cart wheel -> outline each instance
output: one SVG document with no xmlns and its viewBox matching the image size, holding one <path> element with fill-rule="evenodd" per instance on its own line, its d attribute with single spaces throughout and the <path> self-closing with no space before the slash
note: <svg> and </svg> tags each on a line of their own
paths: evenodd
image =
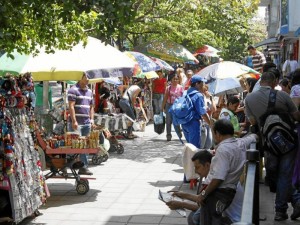
<svg viewBox="0 0 300 225">
<path fill-rule="evenodd" d="M 123 154 L 124 152 L 124 148 L 122 144 L 118 144 L 117 147 L 117 153 L 119 154 Z"/>
<path fill-rule="evenodd" d="M 100 165 L 104 160 L 102 156 L 95 155 L 92 157 L 92 161 L 93 165 Z"/>
<path fill-rule="evenodd" d="M 82 195 L 86 194 L 89 190 L 89 184 L 85 181 L 81 180 L 77 182 L 76 190 L 78 194 Z"/>
<path fill-rule="evenodd" d="M 89 186 L 89 182 L 88 179 L 81 179 L 79 180 L 85 183 Z"/>
<path fill-rule="evenodd" d="M 103 158 L 103 162 L 106 162 L 107 161 L 109 157 L 108 154 L 104 154 L 106 155 L 102 156 Z"/>
</svg>

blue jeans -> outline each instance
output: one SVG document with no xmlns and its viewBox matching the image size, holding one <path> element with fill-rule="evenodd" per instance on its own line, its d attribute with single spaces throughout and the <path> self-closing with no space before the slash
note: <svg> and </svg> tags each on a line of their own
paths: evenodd
<svg viewBox="0 0 300 225">
<path fill-rule="evenodd" d="M 167 137 L 172 137 L 171 132 L 172 120 L 172 116 L 169 112 L 169 110 L 172 105 L 173 104 L 166 103 L 166 127 Z M 174 126 L 174 128 L 178 136 L 181 132 L 180 131 L 180 126 Z"/>
<path fill-rule="evenodd" d="M 88 136 L 90 134 L 91 128 L 91 124 L 86 124 L 82 125 L 78 125 L 78 129 L 77 131 L 79 132 L 80 136 Z M 87 168 L 88 166 L 88 154 L 80 154 L 80 159 L 83 163 L 84 164 L 84 168 Z M 72 132 L 74 132 L 73 127 L 72 129 L 72 124 L 70 123 L 68 123 L 68 130 Z"/>
<path fill-rule="evenodd" d="M 153 105 L 153 110 L 154 114 L 160 114 L 161 110 L 161 108 L 163 100 L 164 94 L 157 94 L 153 93 L 153 99 L 152 97 Z"/>
<path fill-rule="evenodd" d="M 266 164 L 266 168 L 273 177 L 275 172 L 275 179 L 277 178 L 276 190 L 275 207 L 275 212 L 286 212 L 288 208 L 288 202 L 292 202 L 293 207 L 295 203 L 300 202 L 300 193 L 293 187 L 292 183 L 292 179 L 295 160 L 296 155 L 297 151 L 295 150 L 282 156 L 278 157 L 269 153 L 270 152 L 265 152 L 265 156 L 267 159 Z"/>
<path fill-rule="evenodd" d="M 201 130 L 201 149 L 210 149 L 212 147 L 213 141 L 212 136 L 212 132 L 210 127 L 207 123 L 203 123 Z"/>
<path fill-rule="evenodd" d="M 129 101 L 130 100 L 124 99 L 120 99 L 119 104 L 120 107 L 125 114 L 133 120 L 137 119 L 136 118 L 134 110 L 131 105 Z M 127 132 L 128 135 L 132 134 L 133 129 L 132 124 L 131 122 L 131 125 L 128 125 Z"/>
<path fill-rule="evenodd" d="M 185 124 L 182 124 L 182 127 L 185 138 L 187 142 L 193 144 L 195 147 L 200 148 L 201 146 L 201 125 L 200 120 L 194 119 L 191 120 L 191 121 Z"/>
<path fill-rule="evenodd" d="M 200 225 L 200 214 L 201 208 L 199 208 L 195 211 L 192 211 L 189 215 L 187 219 L 188 221 L 188 225 Z"/>
</svg>

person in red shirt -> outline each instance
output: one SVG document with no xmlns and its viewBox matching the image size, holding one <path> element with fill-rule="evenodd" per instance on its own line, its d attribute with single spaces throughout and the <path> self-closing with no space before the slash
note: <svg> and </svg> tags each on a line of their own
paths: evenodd
<svg viewBox="0 0 300 225">
<path fill-rule="evenodd" d="M 161 111 L 160 111 L 162 104 L 164 96 L 165 90 L 166 90 L 167 80 L 164 76 L 162 71 L 160 70 L 161 71 L 156 71 L 159 76 L 160 77 L 154 80 L 153 81 L 152 89 L 153 97 L 152 95 L 153 110 L 154 114 L 160 114 Z"/>
</svg>

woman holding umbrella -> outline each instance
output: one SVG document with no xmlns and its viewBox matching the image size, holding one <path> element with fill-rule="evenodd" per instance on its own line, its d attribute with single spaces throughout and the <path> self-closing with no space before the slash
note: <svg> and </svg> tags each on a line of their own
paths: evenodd
<svg viewBox="0 0 300 225">
<path fill-rule="evenodd" d="M 183 94 L 184 89 L 183 88 L 179 83 L 179 76 L 176 74 L 175 73 L 173 77 L 171 77 L 171 83 L 166 89 L 166 90 L 163 101 L 161 111 L 166 113 L 166 123 L 167 137 L 167 141 L 171 141 L 172 137 L 171 133 L 172 117 L 170 113 L 169 114 L 169 110 L 174 102 L 176 98 L 181 97 Z M 174 127 L 177 134 L 181 134 L 180 127 L 178 126 L 176 126 Z"/>
</svg>

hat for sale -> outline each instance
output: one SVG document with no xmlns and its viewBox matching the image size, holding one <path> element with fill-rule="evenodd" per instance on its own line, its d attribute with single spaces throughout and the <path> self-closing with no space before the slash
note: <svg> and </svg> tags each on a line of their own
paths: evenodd
<svg viewBox="0 0 300 225">
<path fill-rule="evenodd" d="M 202 82 L 204 82 L 205 84 L 206 80 L 207 79 L 205 79 L 199 75 L 194 75 L 193 77 L 192 75 L 191 82 L 191 83 Z"/>
</svg>

